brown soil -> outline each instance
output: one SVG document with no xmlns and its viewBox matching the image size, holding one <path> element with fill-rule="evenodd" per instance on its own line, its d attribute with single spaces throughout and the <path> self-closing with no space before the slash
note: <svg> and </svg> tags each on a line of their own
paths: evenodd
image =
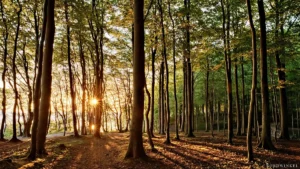
<svg viewBox="0 0 300 169">
<path fill-rule="evenodd" d="M 124 159 L 128 143 L 129 133 L 109 133 L 102 135 L 102 138 L 98 139 L 88 136 L 83 136 L 79 138 L 75 138 L 71 136 L 63 137 L 55 137 L 47 140 L 47 148 L 48 156 L 41 157 L 34 161 L 30 161 L 26 160 L 26 155 L 29 145 L 28 141 L 18 143 L 0 142 L 0 169 L 29 168 L 64 169 L 84 169 L 131 168 L 144 169 L 153 168 L 222 168 L 267 168 L 267 164 L 293 164 L 294 168 L 300 168 L 300 141 L 296 140 L 288 141 L 282 141 L 274 142 L 277 149 L 276 151 L 268 151 L 260 149 L 254 149 L 254 153 L 255 161 L 251 163 L 247 163 L 245 140 L 245 136 L 236 137 L 233 139 L 234 145 L 228 145 L 225 137 L 221 133 L 216 135 L 215 137 L 211 137 L 209 133 L 202 132 L 195 134 L 196 138 L 191 138 L 181 137 L 180 141 L 171 140 L 173 144 L 169 145 L 163 144 L 165 137 L 160 135 L 153 139 L 157 151 L 151 152 L 146 140 L 146 134 L 144 145 L 148 158 L 142 160 Z M 256 146 L 256 140 L 252 143 Z"/>
</svg>

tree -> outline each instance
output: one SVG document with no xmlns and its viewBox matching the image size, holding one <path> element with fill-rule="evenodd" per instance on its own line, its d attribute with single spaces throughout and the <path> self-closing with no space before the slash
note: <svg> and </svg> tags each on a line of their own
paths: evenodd
<svg viewBox="0 0 300 169">
<path fill-rule="evenodd" d="M 225 14 L 225 6 L 223 0 L 221 0 L 222 9 L 223 19 L 222 29 L 223 31 L 223 36 L 224 50 L 225 64 L 226 78 L 227 88 L 228 116 L 228 143 L 231 144 L 232 144 L 233 131 L 232 118 L 232 87 L 231 70 L 231 66 L 230 47 L 230 39 L 229 35 L 230 29 L 230 5 L 228 0 L 226 6 L 227 14 Z M 227 17 L 227 23 L 226 20 L 226 15 Z M 226 29 L 225 27 L 226 24 Z"/>
<path fill-rule="evenodd" d="M 192 91 L 193 93 L 192 84 L 192 71 L 190 57 L 191 57 L 190 44 L 190 0 L 185 0 L 184 2 L 186 13 L 187 26 L 186 27 L 186 50 L 185 48 L 186 56 L 186 62 L 187 68 L 186 66 L 187 72 L 187 77 L 186 81 L 187 91 L 186 95 L 187 97 L 187 118 L 188 116 L 187 123 L 188 121 L 187 128 L 187 136 L 190 137 L 195 137 L 193 133 L 192 121 L 193 117 L 193 102 Z"/>
<path fill-rule="evenodd" d="M 125 156 L 127 158 L 133 157 L 134 158 L 142 158 L 146 156 L 143 145 L 142 130 L 143 121 L 144 101 L 144 91 L 143 91 L 145 84 L 145 72 L 144 67 L 145 69 L 144 37 L 144 21 L 143 16 L 144 0 L 134 0 L 134 44 L 133 67 L 133 101 L 132 122 L 130 132 L 130 137 L 129 144 L 127 152 Z"/>
<path fill-rule="evenodd" d="M 33 103 L 34 104 L 33 109 L 34 107 L 33 114 L 33 125 L 31 131 L 31 141 L 30 150 L 29 154 L 27 158 L 31 160 L 33 160 L 36 158 L 37 140 L 37 132 L 39 116 L 40 94 L 41 96 L 41 79 L 42 75 L 43 55 L 44 44 L 46 32 L 48 9 L 48 0 L 45 0 L 44 4 L 43 13 L 43 22 L 42 26 L 41 37 L 39 45 L 38 54 L 38 69 L 36 79 L 34 86 L 34 90 Z"/>
<path fill-rule="evenodd" d="M 178 127 L 178 109 L 177 96 L 176 79 L 176 47 L 176 38 L 175 33 L 176 35 L 175 29 L 175 25 L 174 20 L 172 16 L 171 9 L 170 0 L 168 0 L 168 10 L 169 16 L 171 20 L 172 24 L 172 39 L 173 57 L 174 73 L 173 71 L 174 88 L 174 92 L 175 108 L 175 139 L 178 140 L 179 140 Z"/>
<path fill-rule="evenodd" d="M 164 97 L 161 98 L 166 101 L 165 106 L 162 107 L 165 107 L 165 112 L 167 116 L 166 121 L 166 139 L 164 143 L 166 144 L 170 144 L 170 134 L 169 130 L 170 124 L 170 111 L 169 94 L 169 72 L 167 56 L 166 41 L 165 34 L 164 19 L 164 15 L 162 5 L 162 0 L 158 0 L 158 4 L 160 13 L 160 23 L 162 31 L 162 35 L 163 51 L 162 50 L 163 58 L 163 62 L 165 67 L 166 73 L 166 80 L 165 89 L 165 93 Z M 164 84 L 162 87 L 164 88 Z M 162 76 L 163 78 L 165 77 L 163 76 Z"/>
<path fill-rule="evenodd" d="M 6 121 L 6 107 L 7 103 L 6 94 L 6 78 L 7 68 L 7 64 L 8 46 L 7 48 L 8 43 L 8 39 L 9 33 L 8 31 L 7 20 L 5 16 L 5 13 L 3 4 L 2 0 L 0 0 L 0 6 L 2 22 L 3 22 L 5 30 L 3 33 L 4 52 L 3 53 L 3 64 L 2 81 L 3 85 L 2 92 L 3 97 L 2 104 L 2 119 L 0 133 L 0 140 L 4 140 L 4 125 Z"/>
<path fill-rule="evenodd" d="M 21 5 L 19 0 L 17 1 L 19 8 L 17 12 L 17 25 L 15 37 L 14 42 L 14 51 L 12 61 L 13 66 L 12 64 L 13 82 L 13 88 L 15 96 L 14 100 L 15 98 L 13 109 L 13 135 L 11 141 L 13 142 L 20 141 L 17 139 L 16 126 L 16 111 L 18 103 L 18 98 L 19 96 L 17 87 L 16 70 L 17 69 L 16 65 L 17 49 L 19 35 L 20 23 L 21 15 L 20 17 L 22 10 L 22 5 Z"/>
<path fill-rule="evenodd" d="M 251 96 L 249 110 L 248 117 L 247 136 L 247 154 L 248 160 L 249 162 L 253 160 L 253 155 L 252 141 L 252 137 L 253 117 L 254 114 L 256 95 L 257 75 L 257 59 L 256 40 L 256 31 L 253 23 L 251 5 L 250 0 L 246 0 L 247 5 L 248 15 L 251 30 L 252 38 L 252 81 Z"/>
<path fill-rule="evenodd" d="M 67 35 L 68 53 L 67 51 L 68 59 L 68 66 L 69 72 L 70 86 L 71 102 L 72 110 L 73 124 L 74 136 L 77 137 L 79 136 L 77 128 L 76 108 L 75 101 L 76 101 L 76 97 L 74 89 L 74 78 L 72 70 L 71 59 L 71 48 L 70 31 L 69 15 L 68 12 L 68 0 L 64 0 L 65 12 L 65 16 L 67 27 Z"/>
<path fill-rule="evenodd" d="M 259 14 L 260 32 L 260 65 L 261 85 L 261 90 L 262 110 L 262 123 L 261 142 L 259 143 L 259 147 L 261 147 L 265 149 L 275 149 L 275 148 L 271 140 L 270 118 L 269 105 L 269 100 L 268 83 L 267 62 L 267 44 L 266 39 L 267 41 L 266 32 L 265 16 L 264 5 L 263 0 L 259 0 L 257 1 L 258 5 Z"/>
<path fill-rule="evenodd" d="M 51 85 L 52 81 L 51 72 L 52 74 L 52 59 L 53 49 L 54 37 L 55 29 L 54 14 L 55 0 L 48 0 L 47 11 L 47 20 L 45 38 L 45 54 L 43 60 L 43 65 L 41 81 L 41 97 L 39 109 L 39 119 L 38 123 L 37 142 L 37 153 L 40 154 L 44 154 L 46 153 L 45 149 L 45 145 L 47 130 L 47 125 L 48 121 L 48 117 L 50 109 Z"/>
<path fill-rule="evenodd" d="M 277 1 L 279 0 L 275 0 L 275 39 L 276 45 L 278 45 L 281 47 L 277 47 L 280 49 L 276 49 L 275 54 L 276 65 L 277 69 L 279 86 L 280 100 L 280 123 L 281 133 L 280 138 L 283 139 L 289 140 L 290 139 L 288 125 L 288 100 L 286 92 L 286 80 L 285 65 L 280 58 L 280 55 L 284 55 L 284 45 L 279 43 L 281 42 L 279 41 L 284 41 L 284 31 L 283 26 L 284 26 L 283 22 L 284 10 L 281 6 L 283 5 L 283 0 Z M 281 30 L 280 34 L 280 38 L 279 35 L 279 29 Z"/>
</svg>

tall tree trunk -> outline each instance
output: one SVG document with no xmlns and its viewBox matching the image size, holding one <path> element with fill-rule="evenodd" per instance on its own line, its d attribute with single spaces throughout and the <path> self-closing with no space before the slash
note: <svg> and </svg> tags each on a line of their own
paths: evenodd
<svg viewBox="0 0 300 169">
<path fill-rule="evenodd" d="M 144 25 L 143 16 L 144 0 L 134 0 L 134 54 L 133 58 L 134 62 L 133 69 L 133 86 L 134 92 L 133 101 L 132 122 L 131 127 L 129 144 L 127 152 L 125 157 L 142 158 L 146 156 L 143 145 L 142 130 L 143 117 L 144 105 L 144 91 L 143 91 L 145 84 L 145 70 L 144 72 L 145 64 L 144 41 Z"/>
<path fill-rule="evenodd" d="M 236 100 L 236 115 L 237 127 L 237 131 L 236 135 L 239 136 L 241 135 L 241 118 L 240 105 L 239 100 L 240 102 L 239 95 L 238 80 L 238 70 L 237 59 L 234 61 L 236 61 L 235 66 L 235 92 L 236 96 L 235 94 Z"/>
<path fill-rule="evenodd" d="M 79 45 L 80 61 L 82 72 L 82 87 L 81 85 L 82 91 L 82 113 L 81 118 L 82 122 L 81 129 L 81 135 L 85 135 L 87 134 L 85 118 L 86 114 L 86 89 L 87 91 L 86 82 L 86 62 L 83 50 L 82 40 L 81 34 L 80 36 Z"/>
<path fill-rule="evenodd" d="M 171 9 L 170 1 L 168 1 L 168 8 L 169 16 L 171 20 L 172 24 L 172 40 L 173 56 L 173 60 L 174 70 L 173 74 L 174 90 L 175 109 L 175 139 L 178 140 L 179 140 L 178 127 L 178 105 L 177 96 L 176 79 L 176 62 L 175 58 L 176 56 L 176 46 L 175 25 L 174 20 L 172 16 Z"/>
<path fill-rule="evenodd" d="M 3 52 L 3 65 L 2 80 L 3 86 L 2 91 L 2 95 L 3 99 L 2 102 L 2 119 L 0 133 L 0 140 L 4 140 L 4 126 L 6 122 L 6 85 L 6 76 L 7 68 L 7 64 L 8 46 L 7 48 L 8 42 L 8 36 L 9 34 L 7 25 L 7 21 L 5 15 L 4 8 L 2 0 L 0 0 L 0 6 L 2 22 L 4 26 L 5 30 L 3 34 L 3 43 L 4 47 Z"/>
<path fill-rule="evenodd" d="M 28 119 L 24 125 L 24 133 L 23 133 L 25 137 L 29 137 L 31 136 L 30 133 L 31 124 L 33 119 L 33 113 L 31 107 L 32 109 L 32 99 L 33 101 L 32 94 L 32 89 L 30 81 L 29 72 L 29 68 L 27 59 L 25 53 L 26 55 L 26 38 L 25 41 L 23 45 L 23 56 L 22 54 L 23 60 L 23 65 L 25 73 L 26 79 L 26 83 L 28 90 L 28 102 L 27 106 L 28 110 Z"/>
<path fill-rule="evenodd" d="M 183 59 L 183 95 L 182 93 L 183 101 L 181 115 L 182 116 L 181 120 L 182 118 L 181 127 L 181 132 L 184 132 L 185 131 L 185 127 L 186 121 L 185 123 L 186 119 L 185 121 L 186 117 L 186 62 L 184 57 Z"/>
<path fill-rule="evenodd" d="M 186 0 L 184 1 L 186 12 L 187 10 L 186 16 L 187 20 L 186 33 L 186 49 L 187 67 L 187 95 L 186 93 L 187 99 L 187 115 L 188 119 L 187 120 L 187 136 L 190 137 L 194 137 L 192 126 L 193 108 L 193 102 L 192 91 L 193 93 L 192 86 L 192 76 L 190 56 L 190 0 Z"/>
<path fill-rule="evenodd" d="M 76 108 L 76 103 L 75 87 L 74 78 L 72 70 L 71 59 L 71 46 L 70 31 L 70 27 L 68 9 L 68 0 L 65 0 L 64 2 L 65 12 L 65 16 L 67 27 L 67 41 L 68 47 L 67 51 L 68 57 L 68 64 L 69 76 L 70 88 L 71 102 L 72 110 L 73 124 L 74 136 L 77 137 L 79 136 L 77 128 Z"/>
<path fill-rule="evenodd" d="M 46 139 L 47 127 L 45 124 L 47 124 L 48 120 L 48 116 L 50 109 L 51 86 L 52 80 L 51 76 L 52 70 L 52 62 L 53 46 L 55 29 L 54 14 L 55 1 L 54 0 L 50 0 L 48 1 L 47 10 L 47 23 L 46 30 L 45 51 L 45 55 L 43 59 L 43 65 L 41 87 L 42 85 L 41 92 L 41 98 L 39 110 L 39 120 L 38 124 L 37 143 L 37 153 L 40 154 L 44 154 L 45 152 L 45 143 Z"/>
<path fill-rule="evenodd" d="M 168 65 L 166 43 L 165 36 L 164 19 L 164 15 L 162 5 L 162 0 L 158 0 L 158 2 L 160 13 L 160 21 L 162 33 L 163 52 L 163 58 L 166 71 L 166 77 L 165 94 L 165 98 L 163 98 L 166 102 L 166 109 L 165 107 L 166 113 L 166 140 L 163 142 L 166 144 L 170 144 L 170 134 L 169 130 L 170 126 L 170 111 L 169 94 L 169 72 Z"/>
<path fill-rule="evenodd" d="M 276 62 L 278 77 L 279 88 L 280 98 L 280 123 L 281 133 L 280 138 L 283 139 L 289 140 L 290 139 L 288 127 L 288 110 L 287 106 L 288 104 L 286 92 L 286 82 L 285 65 L 280 58 L 280 54 L 283 55 L 284 53 L 283 40 L 284 42 L 284 32 L 283 27 L 282 16 L 284 12 L 281 8 L 279 4 L 282 4 L 282 0 L 280 0 L 280 3 L 276 0 L 275 1 L 275 10 L 276 14 L 275 21 L 275 40 L 276 44 L 280 49 L 275 51 Z M 279 29 L 281 29 L 281 35 L 279 38 Z"/>
<path fill-rule="evenodd" d="M 205 108 L 205 131 L 208 132 L 208 116 L 209 108 L 208 110 L 209 104 L 209 90 L 208 92 L 209 88 L 209 60 L 207 55 L 206 58 L 206 65 L 207 63 L 206 71 L 206 75 L 205 86 L 206 94 L 205 98 L 206 96 L 205 103 L 206 103 Z"/>
<path fill-rule="evenodd" d="M 154 145 L 153 143 L 151 134 L 149 124 L 149 115 L 151 103 L 151 98 L 150 93 L 147 88 L 147 84 L 145 82 L 145 92 L 146 90 L 148 100 L 148 104 L 147 109 L 145 114 L 146 120 L 146 129 L 148 137 L 148 142 L 151 148 L 151 151 L 154 151 L 155 150 Z"/>
<path fill-rule="evenodd" d="M 223 19 L 223 25 L 222 23 L 223 31 L 223 37 L 224 49 L 225 63 L 226 75 L 227 89 L 228 115 L 227 113 L 228 119 L 228 143 L 231 144 L 232 144 L 233 131 L 232 116 L 232 88 L 231 69 L 231 65 L 230 46 L 230 5 L 228 1 L 227 2 L 226 6 L 227 14 L 225 14 L 225 12 L 223 0 L 221 0 L 222 9 Z M 227 23 L 226 20 L 226 15 L 227 17 Z M 225 27 L 226 24 L 226 29 Z"/>
<path fill-rule="evenodd" d="M 151 48 L 152 60 L 151 65 L 152 63 L 152 79 L 151 94 L 152 98 L 151 96 L 151 116 L 150 129 L 151 137 L 154 137 L 154 107 L 155 101 L 154 103 L 155 93 L 155 57 L 156 57 L 158 41 L 157 29 L 155 26 L 154 37 L 154 47 Z M 155 4 L 155 8 L 153 12 L 154 14 L 152 15 L 156 16 L 156 6 Z M 155 24 L 155 21 L 154 22 Z"/>
<path fill-rule="evenodd" d="M 266 39 L 267 41 L 266 32 L 265 16 L 264 5 L 263 0 L 258 0 L 259 19 L 260 25 L 260 61 L 261 89 L 262 110 L 262 126 L 261 141 L 259 145 L 259 147 L 261 147 L 265 149 L 275 149 L 275 148 L 271 140 L 271 135 L 269 109 L 269 100 L 268 83 L 267 62 L 267 46 Z"/>
<path fill-rule="evenodd" d="M 253 118 L 255 106 L 256 93 L 257 79 L 257 59 L 256 40 L 256 31 L 253 23 L 251 5 L 250 0 L 246 0 L 248 13 L 248 16 L 250 24 L 252 37 L 252 81 L 251 96 L 249 108 L 248 117 L 247 136 L 247 141 L 246 139 L 247 145 L 247 152 L 248 162 L 253 161 L 253 157 L 252 138 L 252 134 Z"/>
<path fill-rule="evenodd" d="M 242 111 L 242 119 L 241 130 L 241 134 L 244 135 L 246 134 L 246 120 L 245 113 L 246 115 L 245 101 L 246 103 L 245 96 L 245 75 L 244 70 L 243 57 L 242 55 L 241 62 L 242 80 L 242 103 L 241 107 Z"/>
<path fill-rule="evenodd" d="M 160 93 L 161 91 L 160 97 L 161 95 L 160 99 L 161 105 L 160 104 L 161 108 L 160 106 L 161 111 L 160 116 L 160 132 L 161 134 L 165 134 L 165 99 L 164 84 L 164 62 L 162 62 L 161 65 L 161 75 L 160 73 L 161 87 L 160 85 L 161 90 Z"/>
<path fill-rule="evenodd" d="M 34 107 L 33 114 L 33 123 L 31 131 L 31 139 L 30 152 L 27 158 L 31 160 L 33 160 L 36 158 L 37 132 L 38 123 L 39 117 L 39 107 L 40 103 L 41 87 L 42 68 L 43 62 L 43 51 L 45 38 L 47 21 L 48 7 L 48 0 L 45 0 L 44 4 L 43 15 L 43 23 L 42 27 L 40 43 L 39 42 L 38 57 L 38 70 L 35 83 L 34 85 L 33 102 Z"/>
<path fill-rule="evenodd" d="M 19 9 L 17 13 L 17 25 L 15 37 L 14 42 L 14 51 L 12 60 L 12 64 L 13 82 L 13 88 L 15 96 L 14 100 L 13 113 L 13 135 L 11 141 L 13 142 L 18 141 L 17 137 L 16 128 L 16 112 L 18 99 L 19 95 L 18 93 L 17 84 L 16 69 L 17 69 L 16 65 L 17 49 L 19 33 L 20 26 L 20 22 L 21 16 L 22 6 L 18 0 Z"/>
</svg>

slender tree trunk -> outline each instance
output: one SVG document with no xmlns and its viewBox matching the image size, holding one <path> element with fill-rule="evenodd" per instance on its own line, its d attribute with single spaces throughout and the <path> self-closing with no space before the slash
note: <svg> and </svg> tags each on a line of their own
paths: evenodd
<svg viewBox="0 0 300 169">
<path fill-rule="evenodd" d="M 133 87 L 134 91 L 133 102 L 133 107 L 132 122 L 131 127 L 129 144 L 127 152 L 125 156 L 127 158 L 133 157 L 134 158 L 142 158 L 146 156 L 143 146 L 142 129 L 143 118 L 144 102 L 144 91 L 143 91 L 145 84 L 145 73 L 144 68 L 145 68 L 144 37 L 144 27 L 143 14 L 144 0 L 134 0 L 134 54 L 133 58 L 134 62 L 133 69 Z"/>
<path fill-rule="evenodd" d="M 259 145 L 259 147 L 261 147 L 265 149 L 275 149 L 275 148 L 271 140 L 270 120 L 269 111 L 269 100 L 268 83 L 267 62 L 267 46 L 266 39 L 267 41 L 266 32 L 265 16 L 264 5 L 263 0 L 258 0 L 259 19 L 260 23 L 260 62 L 261 86 L 261 90 L 262 110 L 262 126 L 261 141 Z"/>
<path fill-rule="evenodd" d="M 16 113 L 18 98 L 19 96 L 17 86 L 17 82 L 16 71 L 17 67 L 16 66 L 17 48 L 19 35 L 20 23 L 22 7 L 19 1 L 19 0 L 18 1 L 19 9 L 17 13 L 17 25 L 15 37 L 14 44 L 14 51 L 12 60 L 12 64 L 13 82 L 13 88 L 15 96 L 14 100 L 13 113 L 13 135 L 10 141 L 14 142 L 19 140 L 17 138 L 16 127 Z"/>
<path fill-rule="evenodd" d="M 162 0 L 158 0 L 158 2 L 160 13 L 160 18 L 162 33 L 163 52 L 163 58 L 166 71 L 166 83 L 165 88 L 166 88 L 165 92 L 166 110 L 165 108 L 166 112 L 166 140 L 163 142 L 166 144 L 170 144 L 170 134 L 169 130 L 170 126 L 170 111 L 169 94 L 169 72 L 167 56 L 167 50 L 165 36 L 164 19 L 164 15 L 162 5 Z"/>
<path fill-rule="evenodd" d="M 161 92 L 160 96 L 161 95 L 160 99 L 161 105 L 160 104 L 161 108 L 160 121 L 161 124 L 159 125 L 161 126 L 160 131 L 161 134 L 165 134 L 165 99 L 164 84 L 164 67 L 165 65 L 163 61 L 161 64 L 161 73 L 160 77 L 161 83 Z"/>
<path fill-rule="evenodd" d="M 31 136 L 30 131 L 31 126 L 33 118 L 32 105 L 31 107 L 33 99 L 32 96 L 32 89 L 30 81 L 29 72 L 29 68 L 27 59 L 25 53 L 26 55 L 26 49 L 25 51 L 26 45 L 26 38 L 23 47 L 23 56 L 22 54 L 23 60 L 23 65 L 25 73 L 26 79 L 26 83 L 28 90 L 28 105 L 27 103 L 28 111 L 28 119 L 24 125 L 24 135 L 25 137 L 29 137 Z"/>
<path fill-rule="evenodd" d="M 37 143 L 37 153 L 40 154 L 44 154 L 45 152 L 45 143 L 46 139 L 47 127 L 45 124 L 47 124 L 49 111 L 50 111 L 50 105 L 51 89 L 52 77 L 51 79 L 52 67 L 52 62 L 53 46 L 55 29 L 54 14 L 55 1 L 54 0 L 50 0 L 48 1 L 47 10 L 47 19 L 45 47 L 45 55 L 43 61 L 43 66 L 41 86 L 42 86 L 41 91 L 41 98 L 39 110 L 39 120 L 38 124 Z"/>
<path fill-rule="evenodd" d="M 186 116 L 185 111 L 186 113 L 186 105 L 187 107 L 186 102 L 186 68 L 187 70 L 186 66 L 186 62 L 184 57 L 183 64 L 183 95 L 182 93 L 183 97 L 183 101 L 181 114 L 182 116 L 181 120 L 182 118 L 181 127 L 181 132 L 184 132 L 185 130 L 185 123 L 186 119 L 185 121 Z"/>
<path fill-rule="evenodd" d="M 148 137 L 148 142 L 150 146 L 152 151 L 154 151 L 155 150 L 154 145 L 153 143 L 151 134 L 149 124 L 149 115 L 151 103 L 151 98 L 150 93 L 147 88 L 147 84 L 145 82 L 145 90 L 147 94 L 148 102 L 148 104 L 145 116 L 146 118 L 146 129 Z"/>
<path fill-rule="evenodd" d="M 237 127 L 237 131 L 236 135 L 239 136 L 241 135 L 241 116 L 240 107 L 239 100 L 240 102 L 239 95 L 238 80 L 238 66 L 236 62 L 235 65 L 235 86 L 236 102 L 236 113 L 237 117 L 236 115 Z M 235 61 L 237 62 L 237 58 Z"/>
<path fill-rule="evenodd" d="M 33 103 L 34 105 L 33 115 L 34 115 L 32 128 L 31 130 L 32 136 L 31 134 L 31 139 L 30 152 L 27 158 L 31 160 L 34 160 L 36 157 L 36 152 L 37 146 L 36 148 L 37 142 L 37 131 L 39 116 L 40 94 L 41 96 L 41 79 L 42 75 L 43 55 L 43 51 L 45 38 L 47 21 L 48 9 L 48 0 L 45 0 L 44 4 L 43 15 L 43 22 L 41 34 L 41 39 L 39 44 L 38 55 L 38 70 L 36 79 L 34 87 Z"/>
<path fill-rule="evenodd" d="M 178 127 L 178 105 L 177 96 L 176 79 L 176 59 L 175 61 L 176 53 L 176 47 L 175 26 L 174 20 L 172 16 L 171 9 L 170 1 L 168 1 L 168 8 L 169 16 L 171 20 L 172 24 L 172 34 L 173 42 L 172 40 L 173 60 L 174 70 L 173 74 L 174 90 L 175 109 L 175 139 L 178 140 L 179 140 Z"/>
<path fill-rule="evenodd" d="M 154 43 L 155 47 L 153 48 L 151 48 L 152 54 L 152 77 L 151 94 L 151 114 L 150 131 L 151 137 L 154 137 L 154 106 L 155 102 L 154 104 L 155 92 L 155 60 L 157 48 L 156 45 L 157 47 L 156 43 L 157 45 L 158 38 L 159 37 L 155 36 L 155 45 Z"/>
<path fill-rule="evenodd" d="M 208 110 L 209 104 L 209 90 L 208 92 L 209 88 L 209 60 L 207 55 L 206 58 L 206 63 L 207 65 L 206 70 L 207 68 L 206 73 L 206 79 L 205 83 L 206 97 L 205 104 L 206 102 L 205 111 L 206 109 L 205 114 L 205 131 L 208 132 L 208 116 L 209 108 Z"/>
<path fill-rule="evenodd" d="M 228 143 L 231 144 L 232 144 L 233 131 L 232 116 L 232 87 L 231 70 L 231 66 L 230 47 L 230 33 L 229 35 L 230 29 L 230 5 L 228 1 L 227 2 L 226 6 L 227 14 L 225 14 L 225 12 L 223 0 L 221 0 L 222 9 L 223 17 L 223 36 L 224 50 L 225 62 L 226 74 L 227 90 L 228 114 L 227 113 L 228 119 Z M 226 20 L 226 15 L 227 17 L 227 23 Z M 226 24 L 226 29 L 225 27 Z"/>
<path fill-rule="evenodd" d="M 192 93 L 193 95 L 192 82 L 192 71 L 190 57 L 190 0 L 185 0 L 184 3 L 186 11 L 187 11 L 186 16 L 187 20 L 186 33 L 186 49 L 185 49 L 187 61 L 187 83 L 187 94 L 186 92 L 187 100 L 187 123 L 187 136 L 190 137 L 195 137 L 192 130 L 193 130 L 192 127 L 193 107 L 193 100 Z"/>
<path fill-rule="evenodd" d="M 250 24 L 252 36 L 252 81 L 251 96 L 249 108 L 248 117 L 247 136 L 247 141 L 246 139 L 247 145 L 247 152 L 248 162 L 253 161 L 253 156 L 252 139 L 252 135 L 253 117 L 254 113 L 256 96 L 257 76 L 257 59 L 256 40 L 256 31 L 253 23 L 251 5 L 250 0 L 246 0 L 248 13 L 248 16 Z"/>
<path fill-rule="evenodd" d="M 79 136 L 77 128 L 76 108 L 75 102 L 76 102 L 75 88 L 74 84 L 75 86 L 74 78 L 72 70 L 71 57 L 71 47 L 70 30 L 69 16 L 68 11 L 68 1 L 66 0 L 64 1 L 65 11 L 65 16 L 67 27 L 67 34 L 68 54 L 68 64 L 69 76 L 70 88 L 71 102 L 72 110 L 73 124 L 74 136 L 77 137 Z"/>
<path fill-rule="evenodd" d="M 285 65 L 280 58 L 280 54 L 283 55 L 284 53 L 284 48 L 282 42 L 283 40 L 284 42 L 284 32 L 283 27 L 281 32 L 281 36 L 279 39 L 279 30 L 283 25 L 284 23 L 280 20 L 283 20 L 281 18 L 284 12 L 279 12 L 283 10 L 279 4 L 281 4 L 283 0 L 280 0 L 280 3 L 276 0 L 275 1 L 275 10 L 276 14 L 275 21 L 275 40 L 276 44 L 280 49 L 275 51 L 276 62 L 278 77 L 279 88 L 280 98 L 280 124 L 281 132 L 280 139 L 284 139 L 288 140 L 290 139 L 288 127 L 288 103 L 286 91 L 286 82 Z"/>
<path fill-rule="evenodd" d="M 87 91 L 86 82 L 86 62 L 84 54 L 81 36 L 80 34 L 79 46 L 80 60 L 80 61 L 82 72 L 82 87 L 81 85 L 82 91 L 82 113 L 81 118 L 82 122 L 81 129 L 81 135 L 86 135 L 87 133 L 86 126 L 86 122 L 85 118 L 86 114 L 86 89 Z"/>
<path fill-rule="evenodd" d="M 8 36 L 9 34 L 7 25 L 7 21 L 5 15 L 4 8 L 2 0 L 0 0 L 0 4 L 1 16 L 2 20 L 5 30 L 3 34 L 3 47 L 4 45 L 3 54 L 3 64 L 2 81 L 3 85 L 2 92 L 2 98 L 3 96 L 2 105 L 2 119 L 0 133 L 0 140 L 4 140 L 4 131 L 6 120 L 6 83 L 7 64 L 8 46 L 7 48 L 8 42 Z"/>
<path fill-rule="evenodd" d="M 242 103 L 241 107 L 242 111 L 242 118 L 241 131 L 242 133 L 240 134 L 245 135 L 246 133 L 246 121 L 247 121 L 245 116 L 246 112 L 245 103 L 246 103 L 245 96 L 245 75 L 244 70 L 243 57 L 242 55 L 241 62 L 242 80 Z"/>
</svg>

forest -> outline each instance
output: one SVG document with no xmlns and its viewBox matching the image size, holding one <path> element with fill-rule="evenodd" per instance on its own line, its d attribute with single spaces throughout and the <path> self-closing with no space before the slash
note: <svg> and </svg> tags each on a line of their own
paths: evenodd
<svg viewBox="0 0 300 169">
<path fill-rule="evenodd" d="M 0 169 L 33 168 L 208 168 L 300 168 L 300 94 L 298 90 L 300 82 L 300 2 L 296 0 L 134 0 L 127 1 L 110 0 L 0 0 L 0 71 L 1 75 L 0 86 Z"/>
</svg>

